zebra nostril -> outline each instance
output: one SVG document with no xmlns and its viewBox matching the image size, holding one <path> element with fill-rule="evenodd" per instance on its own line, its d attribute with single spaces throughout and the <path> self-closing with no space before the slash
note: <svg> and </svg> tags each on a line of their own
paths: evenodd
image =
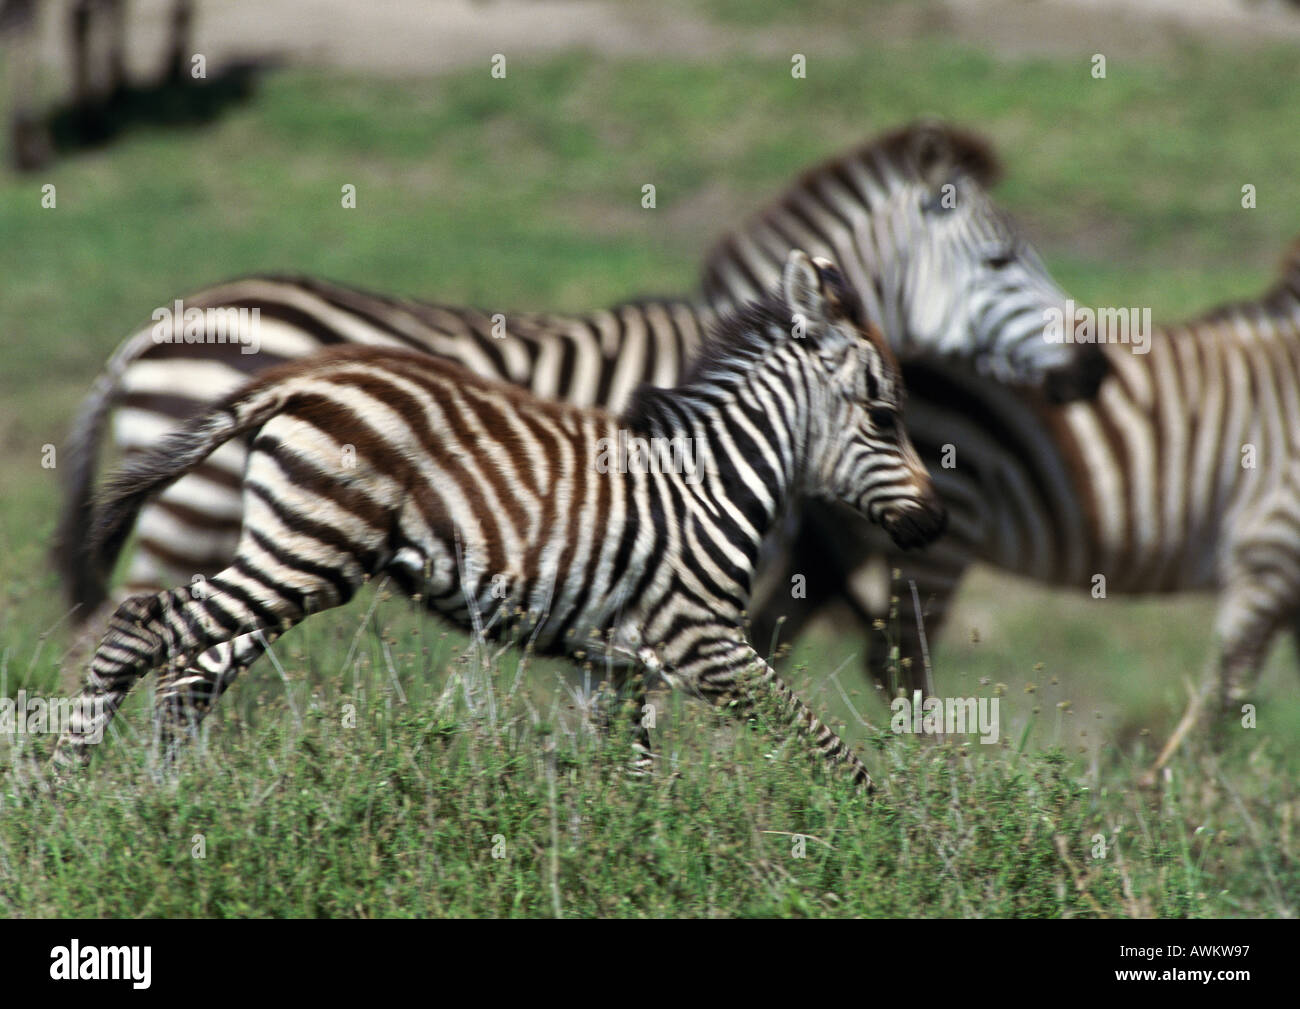
<svg viewBox="0 0 1300 1009">
<path fill-rule="evenodd" d="M 1073 363 L 1056 368 L 1047 374 L 1044 381 L 1044 392 L 1049 401 L 1056 404 L 1063 404 L 1078 400 L 1088 400 L 1095 397 L 1103 380 L 1109 372 L 1109 363 L 1103 351 L 1094 345 L 1083 349 Z"/>
<path fill-rule="evenodd" d="M 946 507 L 937 501 L 933 504 L 930 512 L 933 524 L 931 534 L 932 539 L 937 538 L 943 534 L 947 529 L 949 516 Z"/>
<path fill-rule="evenodd" d="M 925 495 L 915 507 L 891 508 L 881 514 L 880 524 L 898 547 L 906 550 L 925 546 L 942 534 L 947 524 L 947 511 L 935 495 Z"/>
</svg>

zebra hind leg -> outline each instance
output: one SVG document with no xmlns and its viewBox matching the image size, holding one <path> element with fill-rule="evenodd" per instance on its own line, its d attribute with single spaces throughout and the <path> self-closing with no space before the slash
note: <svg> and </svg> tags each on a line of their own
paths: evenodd
<svg viewBox="0 0 1300 1009">
<path fill-rule="evenodd" d="M 654 769 L 654 757 L 649 730 L 654 721 L 653 712 L 647 702 L 644 670 L 638 669 L 632 675 L 631 689 L 627 698 L 625 712 L 629 716 L 632 741 L 632 754 L 628 768 L 629 776 L 636 778 L 650 777 Z"/>
<path fill-rule="evenodd" d="M 234 565 L 213 578 L 200 598 L 195 598 L 187 585 L 150 596 L 133 597 L 122 604 L 111 619 L 108 632 L 93 657 L 87 683 L 76 700 L 69 725 L 58 742 L 53 759 L 56 769 L 68 770 L 85 763 L 136 680 L 170 660 L 203 652 L 217 645 L 260 630 L 286 630 L 313 611 L 340 604 L 351 596 L 327 581 L 304 577 L 294 589 L 273 586 L 251 576 L 248 561 L 237 558 Z"/>
<path fill-rule="evenodd" d="M 635 669 L 629 672 L 616 669 L 595 696 L 594 719 L 598 736 L 603 740 L 610 740 L 612 732 L 623 731 L 616 726 L 624 726 L 630 731 L 631 753 L 625 768 L 628 776 L 635 779 L 647 778 L 654 772 L 654 757 L 649 730 L 654 725 L 654 718 L 647 703 L 645 670 Z M 612 696 L 605 696 L 607 686 L 612 692 Z"/>
<path fill-rule="evenodd" d="M 1284 489 L 1276 492 L 1270 506 L 1251 526 L 1238 530 L 1228 579 L 1219 603 L 1218 631 L 1222 643 L 1216 683 L 1220 711 L 1237 711 L 1254 692 L 1269 647 L 1276 633 L 1300 612 L 1300 557 L 1283 544 L 1291 544 L 1299 517 L 1295 507 L 1300 487 L 1293 475 Z"/>
<path fill-rule="evenodd" d="M 136 681 L 163 662 L 179 641 L 174 618 L 188 595 L 187 589 L 174 589 L 152 595 L 133 596 L 122 602 L 109 619 L 108 627 L 92 658 L 86 683 L 73 702 L 69 723 L 58 742 L 53 758 L 54 768 L 66 770 L 85 763 L 89 759 L 91 746 L 100 742 L 110 722 Z"/>
<path fill-rule="evenodd" d="M 263 655 L 274 634 L 257 632 L 240 636 L 203 652 L 189 662 L 171 666 L 160 672 L 154 714 L 154 729 L 160 750 L 168 761 L 173 760 L 182 741 L 187 738 L 196 738 L 202 721 L 236 678 Z"/>
<path fill-rule="evenodd" d="M 1154 785 L 1157 774 L 1172 757 L 1188 734 L 1198 727 L 1209 730 L 1212 744 L 1220 745 L 1230 721 L 1238 718 L 1256 683 L 1270 644 L 1287 616 L 1295 613 L 1295 591 L 1290 582 L 1275 571 L 1265 572 L 1257 569 L 1248 577 L 1236 577 L 1224 592 L 1220 602 L 1217 622 L 1219 645 L 1215 663 L 1198 690 L 1194 692 L 1180 721 L 1152 767 L 1141 779 L 1143 785 Z"/>
<path fill-rule="evenodd" d="M 1269 648 L 1277 632 L 1290 622 L 1293 627 L 1300 608 L 1300 569 L 1276 544 L 1284 541 L 1280 535 L 1260 536 L 1258 545 L 1242 550 L 1237 573 L 1230 581 L 1220 601 L 1218 620 L 1220 655 L 1213 684 L 1220 713 L 1239 716 L 1243 705 L 1253 696 Z M 1295 526 L 1288 521 L 1279 529 L 1289 535 Z M 1265 530 L 1278 530 L 1276 519 Z"/>
</svg>

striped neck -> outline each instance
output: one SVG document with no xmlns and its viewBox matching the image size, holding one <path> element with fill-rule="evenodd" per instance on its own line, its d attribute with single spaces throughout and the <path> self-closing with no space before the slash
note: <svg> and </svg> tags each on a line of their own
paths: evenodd
<svg viewBox="0 0 1300 1009">
<path fill-rule="evenodd" d="M 629 433 L 649 439 L 688 439 L 689 448 L 677 443 L 697 464 L 692 478 L 680 481 L 709 517 L 735 525 L 751 567 L 757 559 L 759 545 L 795 496 L 800 495 L 818 464 L 817 447 L 827 440 L 821 426 L 810 422 L 812 417 L 825 414 L 821 380 L 808 374 L 804 346 L 796 347 L 771 306 L 750 305 L 740 313 L 746 322 L 743 333 L 709 343 L 689 375 L 677 389 L 642 388 L 621 418 Z"/>
</svg>

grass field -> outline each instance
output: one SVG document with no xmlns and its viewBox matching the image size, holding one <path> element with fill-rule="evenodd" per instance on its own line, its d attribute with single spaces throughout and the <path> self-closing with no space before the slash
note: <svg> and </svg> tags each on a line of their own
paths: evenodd
<svg viewBox="0 0 1300 1009">
<path fill-rule="evenodd" d="M 1300 711 L 1293 644 L 1280 645 L 1264 677 L 1260 729 L 1236 736 L 1218 756 L 1196 739 L 1153 793 L 1133 781 L 1183 707 L 1185 682 L 1199 677 L 1211 648 L 1209 599 L 1094 601 L 979 572 L 934 655 L 941 693 L 1002 696 L 1004 737 L 998 746 L 930 746 L 884 732 L 889 712 L 858 677 L 862 643 L 821 627 L 795 650 L 789 677 L 814 707 L 846 722 L 883 787 L 874 805 L 852 797 L 759 729 L 736 734 L 695 703 L 665 699 L 657 746 L 668 766 L 650 785 L 622 779 L 623 741 L 593 733 L 578 680 L 562 666 L 470 650 L 465 641 L 373 592 L 298 629 L 231 691 L 176 778 L 159 779 L 144 740 L 146 691 L 118 719 L 124 735 L 69 792 L 44 794 L 27 760 L 50 741 L 0 740 L 0 915 L 739 915 L 1294 916 L 1299 909 Z M 1008 162 L 999 197 L 1018 217 L 1065 288 L 1083 303 L 1147 305 L 1165 321 L 1262 290 L 1300 223 L 1295 52 L 1187 46 L 1141 61 L 1113 61 L 1106 81 L 1092 80 L 1086 60 L 1002 59 L 944 40 L 811 57 L 808 80 L 792 80 L 787 57 L 622 58 L 587 52 L 512 61 L 505 81 L 480 70 L 399 82 L 295 68 L 270 76 L 256 98 L 200 131 L 145 130 L 32 178 L 0 178 L 0 695 L 58 691 L 67 641 L 62 603 L 44 555 L 58 502 L 57 471 L 41 468 L 43 445 L 61 444 L 70 415 L 112 348 L 159 303 L 228 276 L 256 270 L 305 271 L 364 286 L 495 308 L 585 309 L 633 295 L 689 291 L 708 240 L 808 164 L 870 134 L 920 115 L 938 115 L 986 132 Z M 1258 210 L 1241 208 L 1241 186 L 1257 186 Z M 357 209 L 339 207 L 343 184 L 357 186 Z M 40 208 L 43 184 L 56 185 L 57 209 Z M 639 206 L 645 182 L 658 189 L 656 210 Z"/>
</svg>

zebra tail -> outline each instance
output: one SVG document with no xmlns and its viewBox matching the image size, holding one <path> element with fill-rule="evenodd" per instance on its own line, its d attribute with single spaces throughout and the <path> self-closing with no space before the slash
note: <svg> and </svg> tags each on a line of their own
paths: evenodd
<svg viewBox="0 0 1300 1009">
<path fill-rule="evenodd" d="M 110 370 L 101 374 L 79 408 L 63 450 L 64 461 L 61 467 L 63 497 L 51 551 L 51 561 L 61 581 L 66 597 L 76 609 L 74 620 L 78 624 L 87 620 L 108 597 L 107 578 L 89 563 L 90 554 L 89 531 L 93 523 L 94 507 L 94 486 L 99 460 L 100 446 L 108 415 L 116 403 L 120 387 L 118 374 Z"/>
<path fill-rule="evenodd" d="M 117 559 L 133 527 L 137 515 L 147 500 L 198 466 L 221 445 L 262 425 L 283 407 L 287 397 L 283 390 L 256 382 L 194 418 L 162 440 L 157 446 L 128 463 L 111 478 L 94 506 L 94 524 L 89 540 L 86 559 L 97 583 L 106 586 Z"/>
</svg>

